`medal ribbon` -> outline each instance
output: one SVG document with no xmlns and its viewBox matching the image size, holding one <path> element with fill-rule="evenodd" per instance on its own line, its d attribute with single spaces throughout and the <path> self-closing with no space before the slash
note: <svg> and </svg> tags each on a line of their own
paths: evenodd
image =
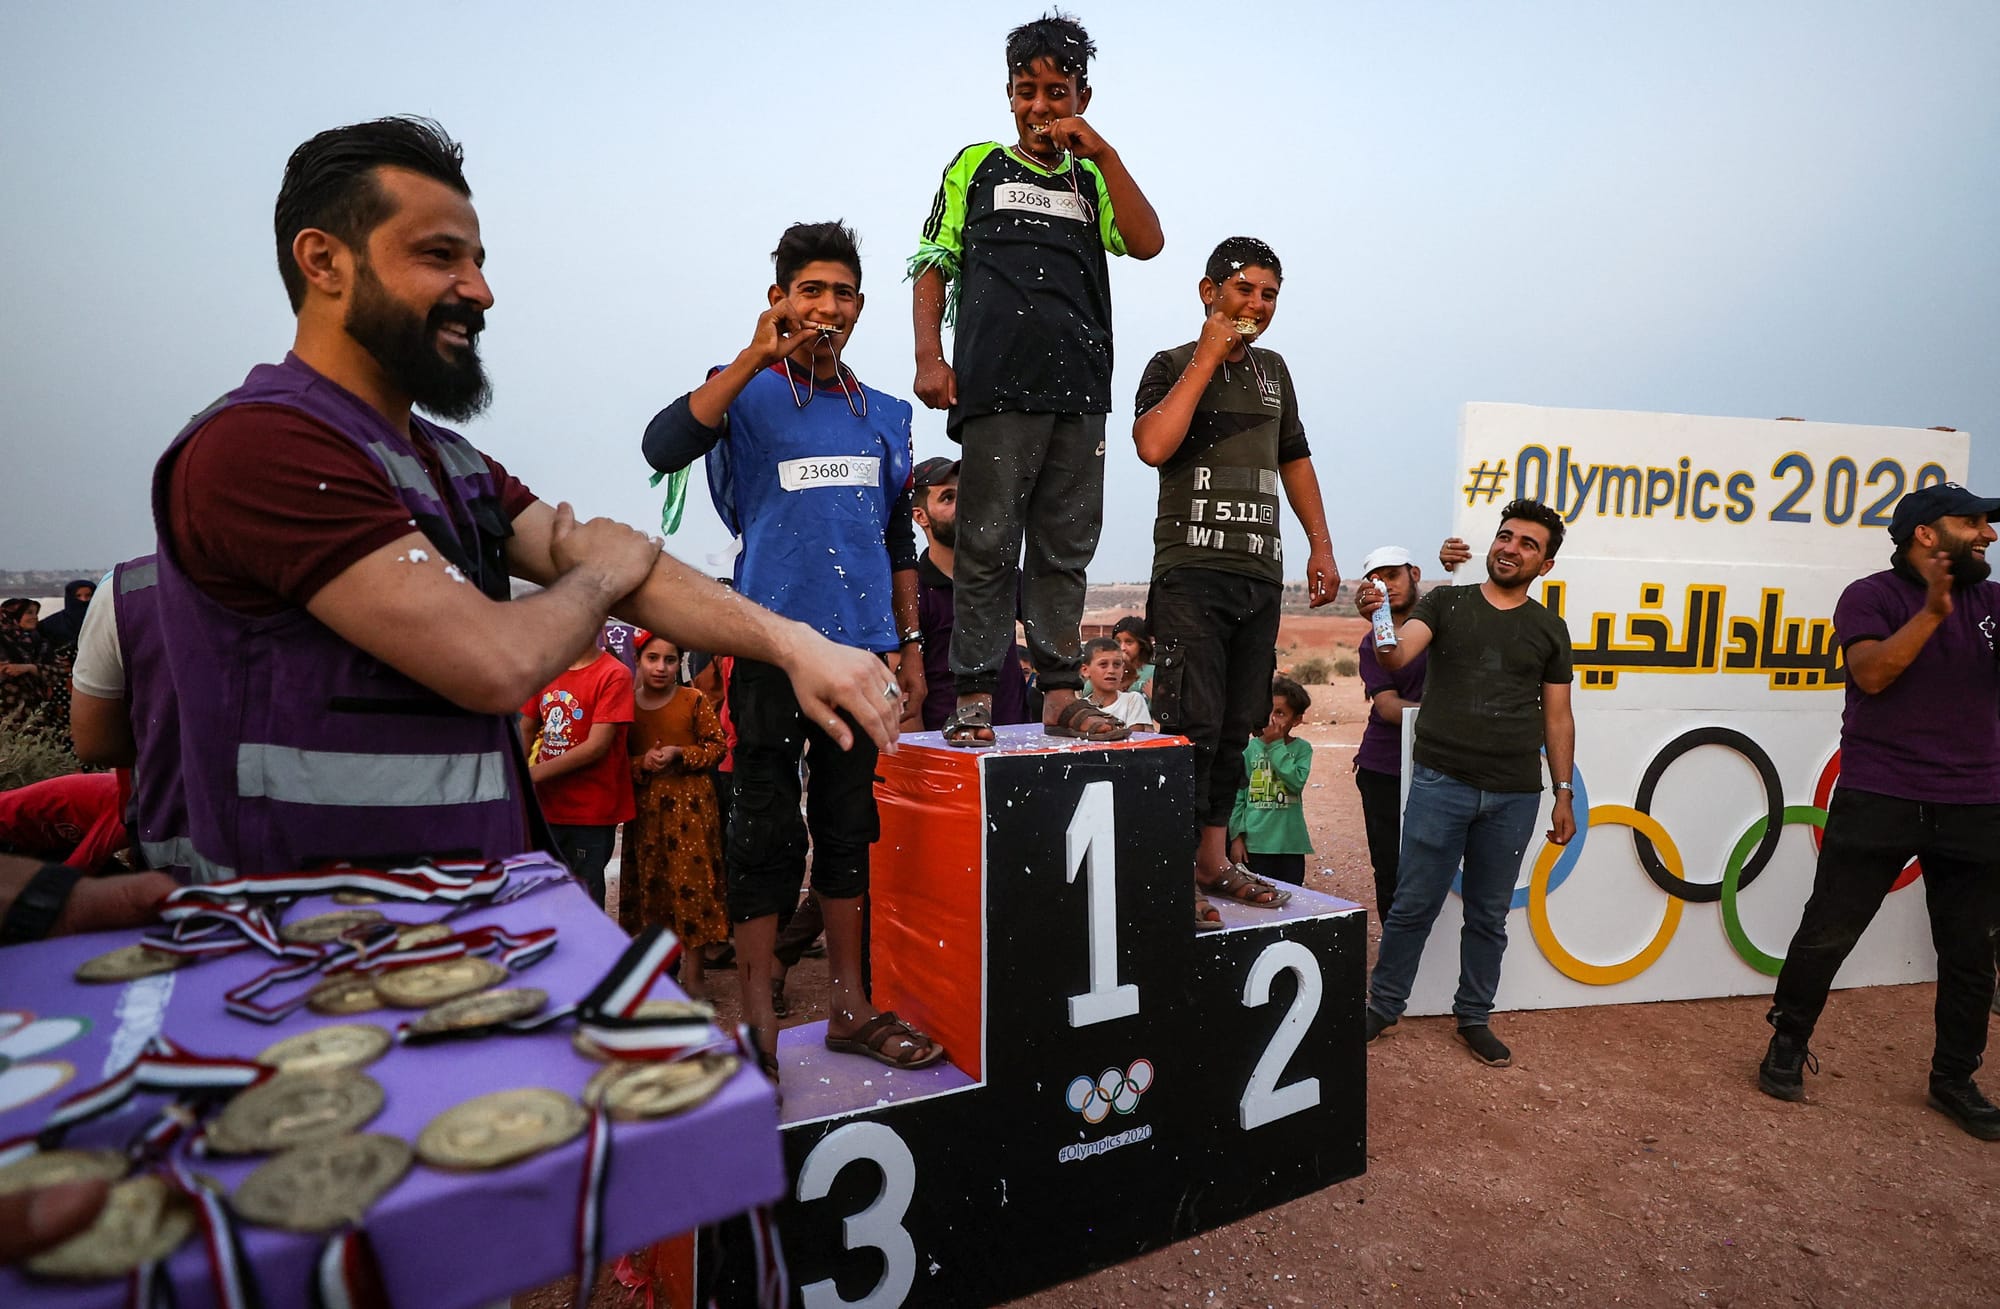
<svg viewBox="0 0 2000 1309">
<path fill-rule="evenodd" d="M 611 1146 L 611 1122 L 600 1104 L 592 1109 L 588 1125 L 575 1233 L 579 1288 L 572 1303 L 581 1307 L 589 1304 L 597 1271 L 603 1259 L 603 1209 L 609 1170 Z"/>
<path fill-rule="evenodd" d="M 481 926 L 427 945 L 397 952 L 391 949 L 399 933 L 376 923 L 365 939 L 336 941 L 317 946 L 288 945 L 283 952 L 297 961 L 276 967 L 225 994 L 225 1007 L 235 1015 L 267 1024 L 293 1014 L 311 995 L 310 987 L 274 1004 L 259 1003 L 255 998 L 272 986 L 324 972 L 328 977 L 349 974 L 371 976 L 424 964 L 447 961 L 471 955 L 493 953 L 509 970 L 518 970 L 539 961 L 558 944 L 558 931 L 554 928 L 537 929 L 517 936 L 495 925 Z"/>
<path fill-rule="evenodd" d="M 199 1213 L 215 1296 L 214 1303 L 224 1309 L 250 1309 L 256 1302 L 229 1214 L 216 1192 L 193 1177 L 180 1158 L 170 1161 L 167 1180 L 195 1202 Z"/>
<path fill-rule="evenodd" d="M 651 1019 L 634 1017 L 651 987 L 681 955 L 680 939 L 667 928 L 654 926 L 637 935 L 618 961 L 575 1009 L 579 1030 L 608 1054 L 617 1059 L 675 1060 L 711 1050 L 720 1035 L 710 1021 L 698 1018 Z"/>
<path fill-rule="evenodd" d="M 116 1109 L 140 1089 L 177 1093 L 193 1090 L 234 1092 L 272 1076 L 275 1070 L 251 1060 L 202 1056 L 188 1052 L 164 1036 L 155 1036 L 136 1059 L 106 1081 L 74 1093 L 58 1105 L 37 1132 L 0 1142 L 0 1164 L 10 1163 L 46 1148 L 54 1148 L 70 1128 Z M 155 1136 L 174 1134 L 156 1124 L 139 1138 L 142 1145 Z"/>
</svg>

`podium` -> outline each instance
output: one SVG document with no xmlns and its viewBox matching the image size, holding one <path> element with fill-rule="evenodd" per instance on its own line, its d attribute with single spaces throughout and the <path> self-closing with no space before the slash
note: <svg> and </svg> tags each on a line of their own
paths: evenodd
<svg viewBox="0 0 2000 1309">
<path fill-rule="evenodd" d="M 996 749 L 947 748 L 936 733 L 907 736 L 880 764 L 881 839 L 874 849 L 871 882 L 874 999 L 946 1044 L 950 1062 L 914 1072 L 824 1050 L 824 1023 L 787 1030 L 781 1043 L 786 1191 L 776 1211 L 796 1303 L 805 1307 L 996 1304 L 1099 1269 L 1360 1174 L 1365 1169 L 1364 912 L 1356 905 L 1301 889 L 1277 912 L 1218 901 L 1226 929 L 1198 934 L 1193 927 L 1192 749 L 1181 738 L 1148 736 L 1110 745 L 1047 738 L 1034 728 L 1001 728 Z"/>
</svg>

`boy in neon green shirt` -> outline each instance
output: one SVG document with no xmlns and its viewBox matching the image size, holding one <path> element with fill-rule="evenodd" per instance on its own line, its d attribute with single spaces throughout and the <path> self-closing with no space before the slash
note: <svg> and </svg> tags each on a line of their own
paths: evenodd
<svg viewBox="0 0 2000 1309">
<path fill-rule="evenodd" d="M 1231 857 L 1262 877 L 1297 885 L 1303 884 L 1304 857 L 1313 851 L 1303 811 L 1302 792 L 1310 774 L 1313 752 L 1310 742 L 1290 736 L 1312 702 L 1302 686 L 1281 674 L 1272 681 L 1272 712 L 1263 733 L 1249 742 L 1243 755 L 1247 782 L 1239 790 L 1230 821 Z"/>
</svg>

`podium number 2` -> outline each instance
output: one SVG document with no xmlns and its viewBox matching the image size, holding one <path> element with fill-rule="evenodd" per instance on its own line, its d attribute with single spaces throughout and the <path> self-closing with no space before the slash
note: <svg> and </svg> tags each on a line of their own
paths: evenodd
<svg viewBox="0 0 2000 1309">
<path fill-rule="evenodd" d="M 1137 985 L 1117 983 L 1117 937 L 1115 835 L 1113 785 L 1107 779 L 1087 783 L 1066 831 L 1066 877 L 1072 884 L 1081 872 L 1087 884 L 1089 991 L 1068 997 L 1069 1026 L 1077 1028 L 1134 1015 L 1140 1010 Z"/>
<path fill-rule="evenodd" d="M 1299 984 L 1295 997 L 1251 1074 L 1240 1101 L 1241 1129 L 1248 1131 L 1320 1104 L 1320 1079 L 1310 1077 L 1279 1088 L 1276 1083 L 1308 1031 L 1322 1000 L 1323 982 L 1316 958 L 1304 944 L 1293 940 L 1279 940 L 1266 947 L 1253 964 L 1246 979 L 1242 1003 L 1247 1007 L 1260 1007 L 1269 1002 L 1272 983 L 1280 972 L 1293 971 Z"/>
<path fill-rule="evenodd" d="M 869 1161 L 883 1172 L 882 1188 L 871 1205 L 844 1219 L 844 1249 L 879 1249 L 884 1259 L 884 1273 L 876 1285 L 858 1300 L 842 1299 L 831 1277 L 799 1288 L 805 1309 L 887 1309 L 902 1304 L 915 1282 L 916 1253 L 912 1236 L 902 1224 L 915 1192 L 915 1163 L 909 1149 L 895 1131 L 877 1122 L 856 1122 L 837 1128 L 813 1148 L 802 1165 L 797 1182 L 797 1198 L 803 1203 L 826 1198 L 837 1175 L 850 1163 Z"/>
</svg>

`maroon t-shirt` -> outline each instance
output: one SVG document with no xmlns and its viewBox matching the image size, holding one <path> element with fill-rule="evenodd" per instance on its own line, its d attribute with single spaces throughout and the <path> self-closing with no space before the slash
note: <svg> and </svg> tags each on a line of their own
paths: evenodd
<svg viewBox="0 0 2000 1309">
<path fill-rule="evenodd" d="M 1848 680 L 1841 738 L 1840 785 L 1914 801 L 1962 804 L 2000 803 L 2000 663 L 1996 663 L 1996 627 L 2000 627 L 2000 584 L 1989 581 L 1953 587 L 1953 611 L 1930 637 L 1908 668 L 1883 691 L 1870 695 Z M 1848 585 L 1835 608 L 1834 628 L 1844 652 L 1857 641 L 1890 638 L 1926 605 L 1926 587 L 1912 576 L 1886 569 Z"/>
<path fill-rule="evenodd" d="M 407 509 L 372 458 L 329 426 L 286 407 L 248 403 L 223 410 L 185 444 L 168 475 L 166 529 L 170 545 L 188 576 L 203 592 L 232 610 L 258 618 L 305 605 L 324 585 L 371 552 L 416 530 Z M 502 508 L 511 521 L 536 500 L 535 494 L 490 456 L 485 456 L 501 491 Z M 419 454 L 435 485 L 446 483 L 434 450 L 418 438 Z"/>
</svg>

